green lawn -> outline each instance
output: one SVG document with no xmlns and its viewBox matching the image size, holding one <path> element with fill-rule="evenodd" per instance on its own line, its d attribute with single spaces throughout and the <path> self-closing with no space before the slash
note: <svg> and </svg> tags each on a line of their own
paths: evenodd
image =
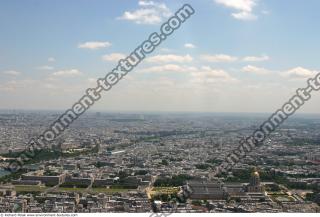
<svg viewBox="0 0 320 217">
<path fill-rule="evenodd" d="M 106 193 L 108 194 L 126 192 L 130 191 L 131 189 L 120 189 L 97 188 L 92 188 L 89 193 Z M 71 188 L 61 187 L 57 189 L 56 192 L 70 192 L 85 193 L 86 191 L 86 189 L 84 188 Z"/>
<path fill-rule="evenodd" d="M 116 193 L 127 192 L 131 190 L 136 190 L 134 189 L 122 189 L 118 188 L 120 189 L 102 188 L 94 188 L 91 190 L 95 193 L 111 193 L 109 194 Z"/>
<path fill-rule="evenodd" d="M 53 192 L 69 192 L 84 193 L 86 189 L 87 188 L 78 188 L 64 187 L 60 187 L 58 188 Z"/>
<path fill-rule="evenodd" d="M 43 192 L 49 188 L 50 187 L 39 186 L 35 185 L 37 186 L 27 185 L 16 185 L 15 188 L 16 191 L 19 192 Z"/>
<path fill-rule="evenodd" d="M 49 189 L 49 187 L 39 186 L 34 186 L 20 185 L 16 185 L 14 189 L 18 192 L 43 192 L 48 189 Z M 96 188 L 92 188 L 91 191 L 93 193 L 104 193 L 111 194 L 116 193 L 127 192 L 135 189 L 120 189 Z M 86 188 L 75 188 L 59 187 L 53 192 L 71 192 L 84 193 L 86 192 Z"/>
</svg>

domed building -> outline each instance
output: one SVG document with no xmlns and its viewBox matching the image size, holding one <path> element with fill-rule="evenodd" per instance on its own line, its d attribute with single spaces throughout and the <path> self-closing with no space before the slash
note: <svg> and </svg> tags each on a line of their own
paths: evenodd
<svg viewBox="0 0 320 217">
<path fill-rule="evenodd" d="M 264 190 L 263 186 L 261 185 L 260 176 L 256 168 L 254 168 L 253 172 L 251 174 L 250 181 L 248 185 L 247 186 L 247 191 L 250 192 L 263 192 Z"/>
</svg>

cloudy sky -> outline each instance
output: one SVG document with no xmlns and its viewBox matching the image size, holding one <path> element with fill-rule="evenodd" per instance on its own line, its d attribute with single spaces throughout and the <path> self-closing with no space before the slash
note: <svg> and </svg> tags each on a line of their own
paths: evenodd
<svg viewBox="0 0 320 217">
<path fill-rule="evenodd" d="M 102 99 L 91 109 L 110 111 L 194 111 L 217 112 L 273 112 L 282 106 L 295 92 L 297 88 L 306 86 L 306 80 L 316 74 L 319 69 L 320 32 L 318 26 L 320 1 L 314 0 L 187 0 L 197 12 L 123 80 L 122 80 L 109 92 L 104 93 Z M 166 19 L 186 2 L 178 0 L 174 1 L 122 0 L 107 1 L 97 0 L 56 0 L 52 1 L 32 0 L 21 1 L 15 0 L 1 0 L 0 8 L 0 109 L 67 109 L 82 95 L 87 87 L 95 87 L 95 80 L 103 76 L 116 66 L 116 61 L 128 54 L 153 32 L 158 30 L 160 26 Z M 320 103 L 320 93 L 313 93 L 312 99 L 298 112 L 319 113 Z"/>
</svg>

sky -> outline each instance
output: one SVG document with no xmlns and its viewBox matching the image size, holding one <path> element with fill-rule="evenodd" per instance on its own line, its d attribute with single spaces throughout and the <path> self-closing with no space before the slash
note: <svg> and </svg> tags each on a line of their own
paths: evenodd
<svg viewBox="0 0 320 217">
<path fill-rule="evenodd" d="M 166 111 L 201 112 L 273 112 L 278 109 L 294 95 L 297 88 L 306 86 L 307 79 L 313 77 L 319 70 L 320 31 L 318 27 L 320 0 L 190 0 L 186 1 L 146 0 L 27 0 L 0 0 L 0 109 L 24 109 L 63 110 L 67 109 L 82 96 L 87 88 L 96 86 L 96 79 L 104 76 L 116 66 L 119 59 L 128 55 L 154 31 L 159 31 L 160 25 L 185 3 L 189 3 L 195 10 L 195 14 L 188 20 L 141 63 L 97 102 L 92 109 L 102 111 Z M 320 103 L 320 93 L 314 92 L 311 98 L 298 113 L 319 113 Z"/>
</svg>

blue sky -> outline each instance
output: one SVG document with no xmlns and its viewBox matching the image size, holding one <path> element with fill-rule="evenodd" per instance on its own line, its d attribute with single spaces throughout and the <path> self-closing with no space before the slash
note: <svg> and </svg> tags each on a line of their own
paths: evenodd
<svg viewBox="0 0 320 217">
<path fill-rule="evenodd" d="M 158 31 L 161 23 L 185 3 L 191 4 L 197 13 L 186 22 L 145 60 L 110 92 L 106 93 L 93 109 L 119 111 L 195 111 L 218 112 L 271 112 L 277 109 L 293 95 L 296 88 L 306 86 L 306 80 L 314 75 L 319 68 L 319 29 L 317 23 L 320 17 L 317 9 L 320 5 L 318 0 L 301 1 L 297 0 L 198 0 L 180 1 L 120 0 L 116 1 L 88 0 L 49 1 L 33 0 L 20 1 L 14 0 L 2 0 L 0 4 L 0 97 L 1 101 L 0 108 L 7 109 L 67 109 L 83 94 L 86 88 L 95 86 L 95 79 L 104 75 L 116 65 L 116 60 L 129 53 L 154 31 Z M 312 100 L 300 111 L 318 113 L 319 103 L 319 94 L 315 93 Z"/>
</svg>

